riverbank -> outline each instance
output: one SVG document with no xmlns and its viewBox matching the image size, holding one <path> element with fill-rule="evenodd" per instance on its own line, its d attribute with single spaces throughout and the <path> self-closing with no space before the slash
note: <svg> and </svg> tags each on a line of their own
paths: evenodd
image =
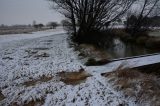
<svg viewBox="0 0 160 106">
<path fill-rule="evenodd" d="M 116 37 L 120 38 L 123 42 L 136 44 L 137 46 L 139 45 L 147 48 L 156 50 L 156 49 L 160 50 L 159 47 L 160 49 L 160 35 L 159 30 L 155 30 L 146 32 L 141 32 L 136 34 L 136 37 L 132 37 L 130 34 L 126 33 L 124 29 L 114 29 L 113 32 Z"/>
</svg>

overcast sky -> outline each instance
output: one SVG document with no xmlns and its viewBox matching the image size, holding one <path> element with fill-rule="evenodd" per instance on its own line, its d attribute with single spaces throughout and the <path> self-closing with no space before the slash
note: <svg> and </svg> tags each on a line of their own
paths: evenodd
<svg viewBox="0 0 160 106">
<path fill-rule="evenodd" d="M 10 25 L 17 24 L 32 24 L 34 19 L 37 23 L 41 23 L 45 24 L 50 21 L 56 21 L 60 22 L 63 18 L 59 13 L 54 11 L 55 10 L 50 9 L 50 6 L 48 1 L 46 0 L 0 0 L 0 24 Z"/>
</svg>

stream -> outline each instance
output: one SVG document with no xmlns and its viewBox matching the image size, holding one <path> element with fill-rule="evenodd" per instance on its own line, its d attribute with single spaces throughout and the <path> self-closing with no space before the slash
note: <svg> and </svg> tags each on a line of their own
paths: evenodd
<svg viewBox="0 0 160 106">
<path fill-rule="evenodd" d="M 113 45 L 112 43 L 110 47 L 109 45 L 109 48 L 105 49 L 107 50 L 105 51 L 111 55 L 113 59 L 128 57 L 136 56 L 141 55 L 143 55 L 155 53 L 160 52 L 157 50 L 153 50 L 143 47 L 145 46 L 136 45 L 132 43 L 125 43 L 119 39 L 117 38 L 116 37 L 113 41 Z"/>
</svg>

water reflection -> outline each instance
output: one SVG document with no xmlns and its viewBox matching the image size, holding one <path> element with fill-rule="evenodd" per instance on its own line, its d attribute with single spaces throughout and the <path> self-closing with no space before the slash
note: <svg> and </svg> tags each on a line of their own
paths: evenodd
<svg viewBox="0 0 160 106">
<path fill-rule="evenodd" d="M 107 52 L 111 54 L 113 58 L 119 58 L 128 57 L 142 55 L 153 53 L 159 52 L 155 50 L 151 50 L 141 46 L 130 43 L 125 43 L 120 40 L 120 39 L 117 38 L 113 40 L 113 44 L 107 49 Z"/>
</svg>

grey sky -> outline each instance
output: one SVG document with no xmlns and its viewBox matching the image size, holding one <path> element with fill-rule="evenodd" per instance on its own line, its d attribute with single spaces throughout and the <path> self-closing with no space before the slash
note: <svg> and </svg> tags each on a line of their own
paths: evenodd
<svg viewBox="0 0 160 106">
<path fill-rule="evenodd" d="M 63 18 L 59 13 L 54 11 L 55 10 L 50 9 L 49 1 L 48 3 L 47 0 L 0 0 L 0 24 L 10 25 L 17 24 L 32 24 L 32 23 L 34 19 L 37 23 L 41 23 L 45 24 L 50 21 L 56 21 L 60 22 Z"/>
</svg>

